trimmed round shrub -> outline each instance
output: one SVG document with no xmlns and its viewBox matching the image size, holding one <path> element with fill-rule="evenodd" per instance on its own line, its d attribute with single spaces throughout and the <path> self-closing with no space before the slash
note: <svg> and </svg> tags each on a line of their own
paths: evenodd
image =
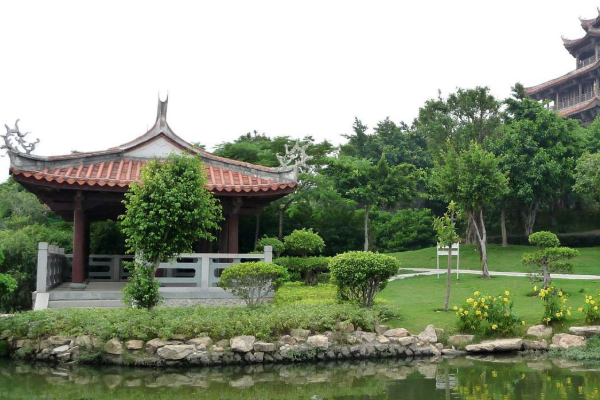
<svg viewBox="0 0 600 400">
<path fill-rule="evenodd" d="M 262 252 L 265 246 L 272 246 L 274 255 L 278 257 L 285 251 L 285 247 L 284 243 L 277 238 L 264 236 L 264 237 L 260 239 L 257 243 L 257 250 Z"/>
<path fill-rule="evenodd" d="M 543 249 L 555 247 L 560 247 L 560 242 L 557 236 L 553 233 L 546 231 L 540 231 L 535 233 L 534 233 L 529 236 L 529 243 L 539 248 Z"/>
<path fill-rule="evenodd" d="M 320 274 L 329 271 L 329 263 L 331 259 L 330 257 L 282 257 L 275 260 L 275 263 L 284 267 L 285 267 L 290 275 L 290 280 L 295 281 L 303 280 L 306 286 L 313 286 L 318 284 Z"/>
<path fill-rule="evenodd" d="M 378 253 L 359 251 L 353 251 L 338 255 L 332 258 L 329 265 L 332 280 L 337 286 L 339 295 L 344 299 L 359 301 L 363 307 L 371 307 L 376 293 L 382 290 L 387 285 L 388 279 L 397 274 L 398 270 L 400 266 L 400 262 L 394 257 Z"/>
<path fill-rule="evenodd" d="M 225 269 L 222 273 L 219 286 L 224 289 L 243 299 L 248 306 L 253 306 L 263 301 L 268 295 L 277 290 L 282 283 L 288 280 L 288 275 L 286 269 L 273 263 L 261 261 L 257 262 L 250 262 L 235 264 Z"/>
<path fill-rule="evenodd" d="M 325 248 L 325 244 L 323 240 L 318 234 L 313 232 L 312 229 L 303 229 L 299 230 L 295 230 L 289 235 L 284 238 L 285 249 L 288 254 L 305 257 L 320 253 Z"/>
</svg>

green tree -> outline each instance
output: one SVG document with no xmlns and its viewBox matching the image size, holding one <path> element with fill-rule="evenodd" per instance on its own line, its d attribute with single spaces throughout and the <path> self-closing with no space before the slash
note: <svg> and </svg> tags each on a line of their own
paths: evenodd
<svg viewBox="0 0 600 400">
<path fill-rule="evenodd" d="M 574 192 L 582 196 L 585 200 L 586 204 L 596 208 L 600 199 L 600 153 L 594 153 L 592 154 L 585 152 L 577 161 L 575 176 L 575 183 L 573 187 Z"/>
<path fill-rule="evenodd" d="M 382 252 L 397 252 L 420 249 L 432 246 L 436 243 L 435 238 L 431 231 L 431 227 L 434 220 L 430 209 L 425 208 L 423 209 L 403 209 L 393 213 L 382 211 L 378 213 L 374 221 L 374 225 L 377 230 L 376 240 L 377 242 L 377 249 Z"/>
<path fill-rule="evenodd" d="M 502 157 L 502 170 L 508 174 L 509 182 L 509 196 L 513 199 L 521 212 L 526 236 L 532 234 L 539 209 L 543 206 L 549 205 L 559 197 L 569 191 L 573 183 L 573 173 L 581 142 L 581 132 L 576 120 L 563 118 L 553 111 L 546 108 L 540 103 L 525 96 L 523 86 L 518 83 L 513 89 L 513 97 L 506 100 L 506 125 L 501 138 L 495 146 L 495 152 Z"/>
<path fill-rule="evenodd" d="M 551 273 L 562 272 L 572 272 L 572 266 L 568 263 L 563 261 L 575 257 L 579 254 L 577 250 L 566 247 L 560 247 L 560 242 L 556 235 L 550 232 L 544 231 L 532 233 L 529 237 L 530 244 L 536 246 L 538 250 L 532 253 L 524 253 L 522 260 L 523 264 L 531 266 L 533 271 L 530 277 L 532 281 L 542 281 L 544 290 L 548 289 L 552 281 L 551 277 Z"/>
<path fill-rule="evenodd" d="M 459 153 L 452 149 L 449 150 L 433 169 L 431 182 L 435 190 L 449 202 L 453 200 L 467 213 L 468 220 L 473 228 L 477 246 L 478 246 L 483 277 L 489 277 L 487 258 L 487 234 L 484 217 L 484 210 L 495 203 L 507 189 L 507 177 L 499 170 L 499 160 L 490 152 L 485 150 L 478 144 L 472 143 L 469 149 Z"/>
<path fill-rule="evenodd" d="M 179 155 L 171 154 L 165 161 L 155 160 L 148 162 L 142 171 L 140 183 L 131 185 L 124 201 L 126 212 L 122 217 L 121 228 L 126 237 L 126 244 L 129 252 L 137 255 L 140 262 L 133 272 L 141 275 L 137 282 L 144 284 L 146 290 L 158 292 L 158 284 L 152 278 L 160 262 L 172 259 L 182 253 L 191 252 L 193 243 L 199 239 L 214 240 L 213 232 L 219 229 L 218 223 L 221 219 L 221 207 L 206 186 L 206 176 L 199 158 L 188 155 Z M 126 297 L 139 302 L 143 300 L 139 295 L 145 293 L 130 285 L 125 288 Z M 145 305 L 150 309 L 155 305 L 150 302 Z"/>
<path fill-rule="evenodd" d="M 444 311 L 448 311 L 449 305 L 451 282 L 452 256 L 452 246 L 454 243 L 458 243 L 459 237 L 456 231 L 456 219 L 459 217 L 456 205 L 452 200 L 448 206 L 447 212 L 443 216 L 435 218 L 433 223 L 433 227 L 437 234 L 438 244 L 443 247 L 448 247 L 449 251 L 448 256 L 446 282 L 446 291 L 444 307 Z"/>
<path fill-rule="evenodd" d="M 356 202 L 364 211 L 364 251 L 369 251 L 369 220 L 372 209 L 376 207 L 391 207 L 401 204 L 407 204 L 414 199 L 417 193 L 417 186 L 421 176 L 414 166 L 407 164 L 402 164 L 390 167 L 384 153 L 376 165 L 366 159 L 343 156 L 333 159 L 329 167 L 324 172 L 333 180 L 340 195 Z"/>
</svg>

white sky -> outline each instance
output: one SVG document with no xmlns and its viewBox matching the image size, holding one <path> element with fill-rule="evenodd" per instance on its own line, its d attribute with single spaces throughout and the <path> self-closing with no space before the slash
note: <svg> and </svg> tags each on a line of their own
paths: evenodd
<svg viewBox="0 0 600 400">
<path fill-rule="evenodd" d="M 597 17 L 596 2 L 590 1 L 399 1 L 188 1 L 0 1 L 0 124 L 12 124 L 19 117 L 22 131 L 32 131 L 30 137 L 42 139 L 34 154 L 52 155 L 105 149 L 128 141 L 146 132 L 156 118 L 157 93 L 169 94 L 168 122 L 175 132 L 188 141 L 205 143 L 209 150 L 222 141 L 230 141 L 253 129 L 272 135 L 313 136 L 318 140 L 328 139 L 337 144 L 341 134 L 350 132 L 355 115 L 371 126 L 387 116 L 396 121 L 412 122 L 426 99 L 435 97 L 439 88 L 445 94 L 459 87 L 489 86 L 493 94 L 501 98 L 508 96 L 512 85 L 518 81 L 530 87 L 575 69 L 575 59 L 562 47 L 561 34 L 569 38 L 584 36 L 577 17 Z M 8 178 L 8 157 L 0 158 L 0 182 Z"/>
</svg>

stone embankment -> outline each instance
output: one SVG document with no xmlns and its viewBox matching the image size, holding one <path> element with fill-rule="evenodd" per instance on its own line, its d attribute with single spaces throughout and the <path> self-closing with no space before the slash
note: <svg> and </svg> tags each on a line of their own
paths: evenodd
<svg viewBox="0 0 600 400">
<path fill-rule="evenodd" d="M 156 338 L 148 341 L 136 340 L 122 341 L 116 338 L 106 341 L 90 336 L 65 337 L 53 336 L 38 340 L 9 340 L 10 332 L 0 333 L 0 341 L 8 344 L 9 353 L 19 358 L 62 363 L 82 362 L 140 366 L 164 366 L 193 365 L 212 366 L 335 360 L 434 357 L 444 356 L 451 357 L 469 354 L 515 352 L 526 350 L 536 350 L 565 349 L 585 346 L 587 337 L 600 334 L 600 326 L 570 328 L 571 335 L 564 333 L 552 335 L 552 328 L 541 325 L 532 327 L 527 332 L 530 339 L 514 338 L 489 340 L 474 344 L 474 335 L 454 335 L 446 339 L 446 348 L 440 341 L 445 332 L 430 325 L 421 333 L 414 335 L 402 328 L 389 329 L 383 325 L 377 325 L 374 333 L 357 330 L 350 324 L 340 324 L 336 331 L 317 333 L 302 329 L 292 329 L 289 335 L 281 336 L 276 342 L 258 341 L 254 336 L 239 336 L 215 342 L 209 337 L 187 338 L 179 334 L 167 340 Z"/>
</svg>

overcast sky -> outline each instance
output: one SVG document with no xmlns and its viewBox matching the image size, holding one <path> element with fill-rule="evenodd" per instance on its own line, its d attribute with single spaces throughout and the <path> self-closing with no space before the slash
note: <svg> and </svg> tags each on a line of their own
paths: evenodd
<svg viewBox="0 0 600 400">
<path fill-rule="evenodd" d="M 575 60 L 562 46 L 561 34 L 570 39 L 584 36 L 577 17 L 596 18 L 598 3 L 591 1 L 393 1 L 180 1 L 0 1 L 0 123 L 12 125 L 19 117 L 21 129 L 42 140 L 35 153 L 42 155 L 68 154 L 71 150 L 87 151 L 100 150 L 119 145 L 144 133 L 155 121 L 158 92 L 169 95 L 168 123 L 175 132 L 188 141 L 204 143 L 209 150 L 222 141 L 230 141 L 251 130 L 274 135 L 308 136 L 340 143 L 340 135 L 350 132 L 355 115 L 371 126 L 387 116 L 396 121 L 412 122 L 426 99 L 435 97 L 439 88 L 445 95 L 459 87 L 489 86 L 498 98 L 509 96 L 511 86 L 518 81 L 530 87 L 575 69 Z M 0 182 L 8 178 L 8 157 L 0 158 Z"/>
</svg>

